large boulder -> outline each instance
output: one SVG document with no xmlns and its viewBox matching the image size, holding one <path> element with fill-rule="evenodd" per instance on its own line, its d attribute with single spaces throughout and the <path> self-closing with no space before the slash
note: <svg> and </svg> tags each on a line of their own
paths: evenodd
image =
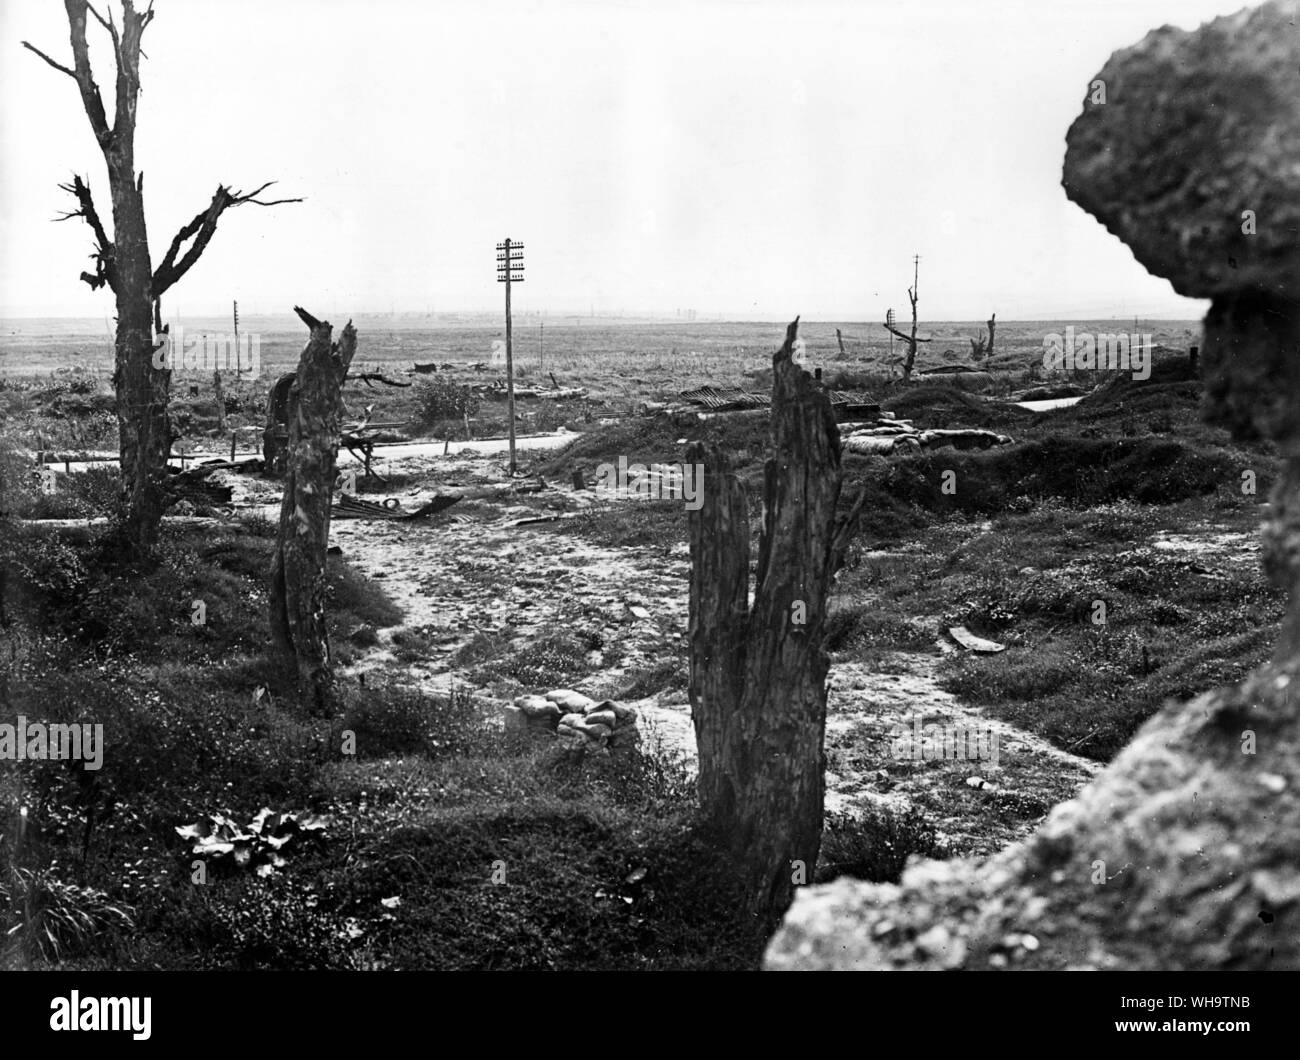
<svg viewBox="0 0 1300 1060">
<path fill-rule="evenodd" d="M 1253 287 L 1277 290 L 1295 287 L 1300 276 L 1300 41 L 1293 5 L 1275 2 L 1212 21 L 1192 33 L 1167 26 L 1150 32 L 1139 44 L 1116 52 L 1096 76 L 1104 85 L 1104 101 L 1091 85 L 1086 88 L 1083 112 L 1068 131 L 1063 183 L 1067 195 L 1129 245 L 1138 261 L 1154 274 L 1168 279 L 1181 295 L 1208 298 Z M 1253 211 L 1255 234 L 1247 234 L 1244 211 Z"/>
</svg>

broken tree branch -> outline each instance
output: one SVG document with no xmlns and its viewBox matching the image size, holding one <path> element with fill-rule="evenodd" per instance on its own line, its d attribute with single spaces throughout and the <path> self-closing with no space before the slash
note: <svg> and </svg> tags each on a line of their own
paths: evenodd
<svg viewBox="0 0 1300 1060">
<path fill-rule="evenodd" d="M 301 306 L 294 306 L 294 311 L 309 329 L 316 330 L 322 323 Z"/>
<path fill-rule="evenodd" d="M 368 388 L 374 389 L 373 382 L 379 382 L 389 386 L 405 388 L 412 387 L 412 383 L 393 380 L 379 372 L 367 372 L 352 375 L 349 381 L 365 383 Z"/>
<path fill-rule="evenodd" d="M 112 8 L 109 9 L 109 16 L 107 20 L 94 8 L 93 4 L 87 3 L 87 9 L 108 32 L 112 38 L 115 56 L 120 63 L 121 54 L 119 34 L 112 20 Z"/>
<path fill-rule="evenodd" d="M 199 259 L 215 232 L 220 217 L 227 209 L 248 203 L 266 206 L 304 201 L 300 198 L 263 201 L 255 197 L 275 182 L 271 180 L 248 194 L 235 191 L 224 185 L 219 185 L 208 207 L 197 215 L 177 233 L 153 275 L 153 294 L 155 298 L 160 296 L 183 276 Z M 178 261 L 178 256 L 188 241 L 189 247 Z"/>
<path fill-rule="evenodd" d="M 114 144 L 114 130 L 109 128 L 105 109 L 99 87 L 95 81 L 90 61 L 86 31 L 88 0 L 65 0 L 65 7 L 70 21 L 70 37 L 74 60 L 74 78 L 77 82 L 84 108 L 97 141 L 106 153 Z"/>
<path fill-rule="evenodd" d="M 55 69 L 71 77 L 75 80 L 77 76 L 75 72 L 67 67 L 57 62 L 48 55 L 28 42 L 23 40 L 22 45 L 44 60 L 48 64 Z"/>
<path fill-rule="evenodd" d="M 909 342 L 913 341 L 912 336 L 897 329 L 895 326 L 886 323 L 882 325 L 890 332 L 900 338 Z M 933 340 L 929 338 L 915 337 L 915 341 L 919 343 L 927 343 Z"/>
<path fill-rule="evenodd" d="M 78 217 L 83 218 L 91 228 L 96 241 L 95 252 L 90 256 L 97 262 L 94 275 L 83 271 L 80 278 L 94 290 L 108 284 L 113 291 L 117 289 L 114 261 L 114 247 L 108 236 L 95 207 L 88 184 L 77 174 L 72 183 L 59 185 L 60 189 L 74 196 L 78 203 L 78 209 L 65 212 L 54 220 L 63 221 Z"/>
</svg>

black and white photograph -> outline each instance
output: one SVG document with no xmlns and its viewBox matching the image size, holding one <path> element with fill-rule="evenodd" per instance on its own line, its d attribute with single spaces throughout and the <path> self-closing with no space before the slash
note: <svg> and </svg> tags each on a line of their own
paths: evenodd
<svg viewBox="0 0 1300 1060">
<path fill-rule="evenodd" d="M 264 1043 L 332 1041 L 290 1010 L 371 1003 L 455 1013 L 460 992 L 481 995 L 488 1034 L 505 992 L 446 972 L 857 972 L 883 1019 L 1019 1005 L 1054 1038 L 1083 1043 L 1208 1039 L 1219 1049 L 1283 1032 L 1300 937 L 1300 0 L 46 0 L 4 0 L 0 19 L 0 990 L 38 1043 L 193 1042 L 198 1020 L 284 998 Z M 639 997 L 642 1016 L 684 988 L 644 975 L 582 998 Z M 771 996 L 818 998 L 808 977 L 764 976 L 748 1004 L 756 1030 Z M 522 1010 L 550 1018 L 569 1007 L 540 981 Z M 960 972 L 919 989 L 898 971 Z M 825 997 L 823 1023 L 854 1010 Z"/>
</svg>

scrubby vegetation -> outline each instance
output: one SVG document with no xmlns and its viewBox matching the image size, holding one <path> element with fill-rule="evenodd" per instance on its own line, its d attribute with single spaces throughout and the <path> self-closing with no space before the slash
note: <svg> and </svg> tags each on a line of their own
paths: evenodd
<svg viewBox="0 0 1300 1060">
<path fill-rule="evenodd" d="M 171 528 L 149 570 L 115 571 L 95 565 L 91 531 L 11 526 L 2 560 L 11 599 L 0 666 L 1 722 L 102 724 L 107 750 L 101 771 L 51 760 L 0 763 L 0 812 L 5 822 L 0 914 L 4 966 L 219 968 L 713 968 L 756 966 L 763 941 L 736 913 L 727 871 L 694 821 L 694 787 L 678 765 L 651 754 L 601 762 L 502 731 L 498 715 L 468 693 L 433 699 L 397 681 L 345 687 L 335 719 L 302 716 L 261 655 L 265 539 L 237 529 L 219 534 Z M 335 638 L 356 623 L 390 626 L 397 616 L 380 592 L 340 563 L 333 568 Z M 876 818 L 838 827 L 844 850 L 876 848 L 860 831 L 889 833 L 891 850 L 840 867 L 889 879 L 913 845 L 911 828 Z M 561 677 L 571 662 L 564 637 L 511 660 L 511 672 L 531 677 Z M 205 624 L 193 624 L 189 603 L 198 594 L 209 601 Z M 929 849 L 923 828 L 914 849 Z"/>
</svg>

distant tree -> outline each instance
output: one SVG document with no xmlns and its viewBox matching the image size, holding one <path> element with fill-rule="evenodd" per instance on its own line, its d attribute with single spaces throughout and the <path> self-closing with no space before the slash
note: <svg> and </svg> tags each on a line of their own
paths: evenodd
<svg viewBox="0 0 1300 1060">
<path fill-rule="evenodd" d="M 996 319 L 995 313 L 987 323 L 987 335 L 983 332 L 970 339 L 972 360 L 980 361 L 993 354 Z"/>
<path fill-rule="evenodd" d="M 95 206 L 88 181 L 78 176 L 60 188 L 75 197 L 76 207 L 58 219 L 83 218 L 95 238 L 94 271 L 80 274 L 93 291 L 107 285 L 116 296 L 115 373 L 122 481 L 121 505 L 124 542 L 137 550 L 154 543 L 166 501 L 166 465 L 173 437 L 168 411 L 171 372 L 164 351 L 166 330 L 161 323 L 161 296 L 199 260 L 226 209 L 247 203 L 269 205 L 301 199 L 260 200 L 268 182 L 247 195 L 219 185 L 210 203 L 174 236 L 159 266 L 152 268 L 143 203 L 143 174 L 136 174 L 134 147 L 142 35 L 154 16 L 152 0 L 144 11 L 137 11 L 132 0 L 121 0 L 121 26 L 115 22 L 111 8 L 106 19 L 86 0 L 63 0 L 72 36 L 73 66 L 65 66 L 24 40 L 23 45 L 76 83 L 84 109 L 107 166 L 112 212 L 112 239 Z M 116 67 L 115 110 L 111 126 L 91 67 L 87 38 L 87 19 L 93 16 L 111 38 Z"/>
<path fill-rule="evenodd" d="M 900 330 L 895 326 L 892 309 L 888 313 L 883 326 L 894 335 L 904 340 L 907 344 L 906 352 L 903 364 L 903 383 L 910 382 L 916 355 L 918 343 L 931 341 L 926 338 L 917 338 L 918 316 L 917 309 L 919 286 L 919 256 L 914 259 L 914 284 L 907 290 L 911 307 L 912 319 L 910 335 Z"/>
</svg>

